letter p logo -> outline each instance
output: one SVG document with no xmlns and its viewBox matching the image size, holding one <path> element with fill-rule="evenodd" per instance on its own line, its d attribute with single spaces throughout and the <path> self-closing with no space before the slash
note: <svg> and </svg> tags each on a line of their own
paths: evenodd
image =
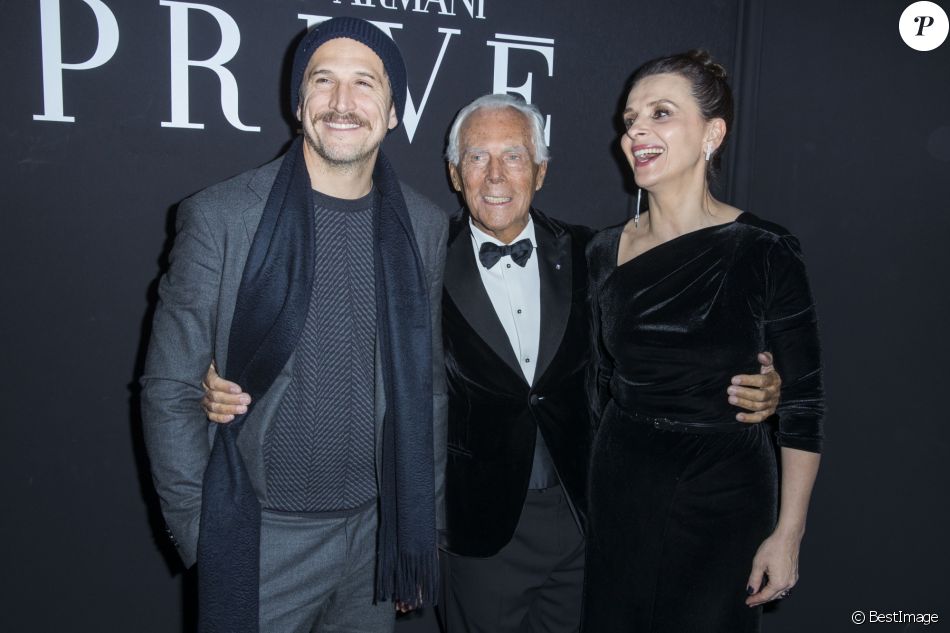
<svg viewBox="0 0 950 633">
<path fill-rule="evenodd" d="M 931 16 L 918 16 L 914 18 L 914 22 L 919 22 L 919 28 L 916 36 L 923 36 L 923 30 L 928 27 L 934 25 L 934 18 Z"/>
<path fill-rule="evenodd" d="M 919 51 L 928 51 L 936 49 L 945 41 L 950 30 L 950 22 L 947 15 L 940 6 L 933 2 L 925 1 L 920 1 L 910 4 L 903 12 L 899 21 L 899 32 L 904 42 L 910 47 Z"/>
</svg>

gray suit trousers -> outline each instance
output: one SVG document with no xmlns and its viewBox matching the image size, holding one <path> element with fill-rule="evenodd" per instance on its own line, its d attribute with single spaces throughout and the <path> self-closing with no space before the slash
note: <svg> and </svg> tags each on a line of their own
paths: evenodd
<svg viewBox="0 0 950 633">
<path fill-rule="evenodd" d="M 311 515 L 264 510 L 262 514 L 260 607 L 260 631 L 268 633 L 392 633 L 396 616 L 392 602 L 373 603 L 376 538 L 377 510 L 375 501 L 355 514 L 336 518 L 317 518 Z"/>
</svg>

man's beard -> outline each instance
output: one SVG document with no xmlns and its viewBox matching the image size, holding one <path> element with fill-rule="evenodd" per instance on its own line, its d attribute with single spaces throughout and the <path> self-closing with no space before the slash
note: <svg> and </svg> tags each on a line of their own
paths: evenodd
<svg viewBox="0 0 950 633">
<path fill-rule="evenodd" d="M 335 168 L 346 171 L 354 169 L 364 165 L 374 156 L 379 144 L 369 147 L 348 147 L 337 149 L 324 143 L 322 139 L 312 131 L 322 122 L 341 124 L 354 123 L 366 129 L 370 128 L 369 123 L 352 113 L 342 115 L 334 112 L 329 112 L 313 118 L 311 131 L 304 129 L 305 140 L 312 150 L 329 165 Z"/>
</svg>

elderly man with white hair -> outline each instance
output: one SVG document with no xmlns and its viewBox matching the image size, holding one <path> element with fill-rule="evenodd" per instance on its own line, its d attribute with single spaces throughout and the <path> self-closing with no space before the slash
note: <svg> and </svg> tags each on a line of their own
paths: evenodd
<svg viewBox="0 0 950 633">
<path fill-rule="evenodd" d="M 549 162 L 539 109 L 509 95 L 485 95 L 461 110 L 452 126 L 446 155 L 453 185 L 466 204 L 450 224 L 443 297 L 443 327 L 449 395 L 448 444 L 443 572 L 446 591 L 442 606 L 447 631 L 526 631 L 571 632 L 578 628 L 583 576 L 584 542 L 580 526 L 584 511 L 589 419 L 584 380 L 588 357 L 588 316 L 584 251 L 591 230 L 553 220 L 531 206 L 534 193 L 542 187 Z"/>
</svg>

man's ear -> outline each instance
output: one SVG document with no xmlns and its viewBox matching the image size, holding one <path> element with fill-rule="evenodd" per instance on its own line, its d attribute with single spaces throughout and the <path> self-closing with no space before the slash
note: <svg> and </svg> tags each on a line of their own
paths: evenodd
<svg viewBox="0 0 950 633">
<path fill-rule="evenodd" d="M 548 161 L 542 161 L 538 167 L 538 171 L 535 180 L 535 191 L 539 191 L 542 187 L 545 179 L 548 163 Z"/>
<path fill-rule="evenodd" d="M 399 122 L 397 117 L 394 102 L 390 108 L 389 116 L 388 129 L 391 130 L 397 126 Z"/>
<path fill-rule="evenodd" d="M 450 162 L 447 162 L 448 166 L 450 177 L 454 190 L 461 193 L 462 189 L 461 177 L 457 166 Z"/>
</svg>

